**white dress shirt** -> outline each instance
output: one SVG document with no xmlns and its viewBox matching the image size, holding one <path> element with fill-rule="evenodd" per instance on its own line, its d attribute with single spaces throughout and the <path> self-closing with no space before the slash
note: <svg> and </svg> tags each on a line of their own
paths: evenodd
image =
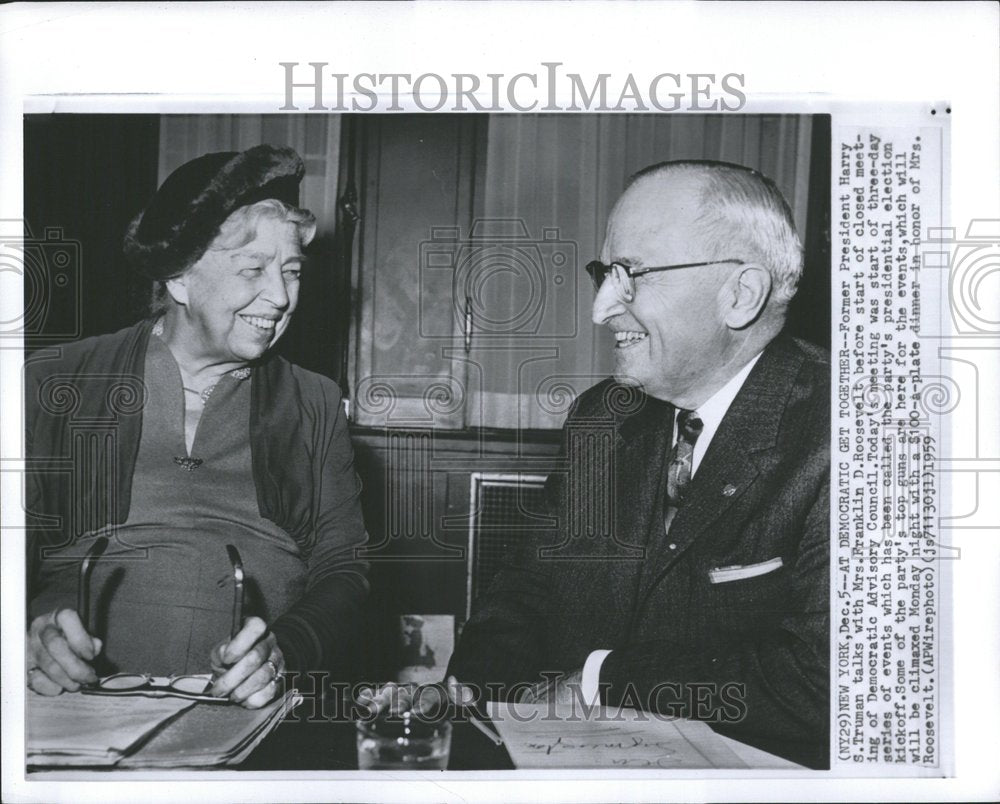
<svg viewBox="0 0 1000 804">
<path fill-rule="evenodd" d="M 758 353 L 720 389 L 695 410 L 695 414 L 702 420 L 703 428 L 693 448 L 691 474 L 693 478 L 719 426 L 750 372 L 762 354 Z M 604 649 L 591 651 L 586 660 L 581 673 L 581 691 L 584 701 L 590 704 L 599 703 L 599 685 L 600 669 L 605 659 L 612 651 Z M 677 418 L 675 415 L 673 428 L 672 445 L 677 443 L 678 428 Z"/>
</svg>

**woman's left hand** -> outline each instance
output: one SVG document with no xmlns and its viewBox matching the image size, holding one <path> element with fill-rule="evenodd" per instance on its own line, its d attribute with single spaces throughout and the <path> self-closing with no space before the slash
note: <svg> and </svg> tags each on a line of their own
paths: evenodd
<svg viewBox="0 0 1000 804">
<path fill-rule="evenodd" d="M 260 708 L 275 698 L 282 689 L 282 674 L 285 669 L 283 655 L 274 636 L 260 618 L 248 617 L 237 635 L 216 645 L 211 652 L 211 664 L 215 672 L 215 680 L 209 693 L 221 697 L 228 697 L 234 702 L 251 709 Z"/>
</svg>

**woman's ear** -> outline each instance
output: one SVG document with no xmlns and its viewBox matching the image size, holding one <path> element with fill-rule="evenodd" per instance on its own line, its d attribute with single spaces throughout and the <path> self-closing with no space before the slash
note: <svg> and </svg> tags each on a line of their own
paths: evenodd
<svg viewBox="0 0 1000 804">
<path fill-rule="evenodd" d="M 166 280 L 164 283 L 167 291 L 175 303 L 181 305 L 187 305 L 188 301 L 188 291 L 186 286 L 185 275 Z"/>
<path fill-rule="evenodd" d="M 742 329 L 751 324 L 758 318 L 765 307 L 772 289 L 770 272 L 758 265 L 750 263 L 743 265 L 731 278 L 727 294 L 726 292 L 727 303 L 724 315 L 725 324 L 733 329 Z"/>
</svg>

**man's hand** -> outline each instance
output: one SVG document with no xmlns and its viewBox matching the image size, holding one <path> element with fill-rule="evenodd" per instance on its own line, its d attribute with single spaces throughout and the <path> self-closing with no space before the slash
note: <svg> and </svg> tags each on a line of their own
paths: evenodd
<svg viewBox="0 0 1000 804">
<path fill-rule="evenodd" d="M 282 674 L 285 669 L 283 655 L 274 636 L 261 618 L 249 617 L 237 635 L 216 645 L 211 652 L 211 663 L 216 676 L 209 693 L 221 697 L 227 697 L 246 708 L 252 709 L 259 708 L 273 700 L 282 688 Z"/>
<path fill-rule="evenodd" d="M 102 648 L 102 641 L 88 634 L 75 610 L 65 608 L 50 612 L 34 619 L 29 628 L 26 647 L 27 671 L 27 684 L 34 692 L 53 697 L 65 691 L 77 691 L 82 685 L 96 683 L 97 676 L 91 664 Z"/>
<path fill-rule="evenodd" d="M 441 711 L 442 707 L 452 705 L 468 705 L 476 699 L 472 688 L 462 684 L 453 676 L 448 678 L 446 685 L 432 684 L 419 686 L 412 684 L 400 685 L 394 682 L 390 682 L 375 689 L 365 687 L 358 691 L 356 703 L 365 708 L 372 718 L 385 714 L 392 715 L 399 715 L 412 710 L 424 715 Z"/>
<path fill-rule="evenodd" d="M 518 698 L 518 703 L 547 703 L 551 701 L 561 704 L 570 704 L 576 701 L 583 701 L 582 684 L 582 668 L 554 680 L 547 679 L 528 690 Z"/>
</svg>

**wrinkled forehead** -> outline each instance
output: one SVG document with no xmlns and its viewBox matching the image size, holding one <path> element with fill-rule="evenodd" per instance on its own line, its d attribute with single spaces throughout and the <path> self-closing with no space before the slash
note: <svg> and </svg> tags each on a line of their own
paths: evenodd
<svg viewBox="0 0 1000 804">
<path fill-rule="evenodd" d="M 233 251 L 241 251 L 251 247 L 258 247 L 267 251 L 301 252 L 302 246 L 300 230 L 296 224 L 276 214 L 247 214 L 246 208 L 241 208 L 232 213 L 220 227 L 211 246 L 212 250 Z"/>
<path fill-rule="evenodd" d="M 703 191 L 703 182 L 695 175 L 666 173 L 640 179 L 626 190 L 616 203 L 609 217 L 602 257 L 606 262 L 611 259 L 625 259 L 633 256 L 630 252 L 661 250 L 671 244 L 688 242 L 698 236 L 697 221 L 701 213 L 700 199 Z"/>
</svg>

